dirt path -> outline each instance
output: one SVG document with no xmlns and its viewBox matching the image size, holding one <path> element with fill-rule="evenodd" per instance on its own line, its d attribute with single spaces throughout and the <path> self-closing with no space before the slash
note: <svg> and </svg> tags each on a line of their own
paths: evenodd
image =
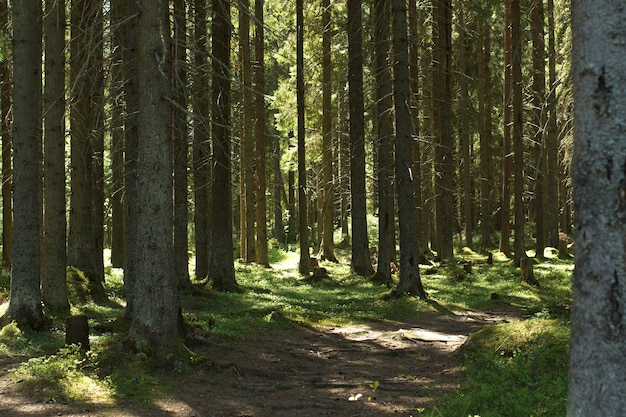
<svg viewBox="0 0 626 417">
<path fill-rule="evenodd" d="M 120 404 L 112 408 L 81 404 L 46 404 L 44 392 L 27 392 L 6 377 L 6 371 L 11 364 L 6 358 L 0 361 L 0 416 L 81 416 L 210 417 L 217 416 L 258 417 L 307 416 L 418 416 L 422 410 L 430 412 L 442 397 L 456 388 L 462 376 L 457 368 L 457 358 L 453 353 L 466 339 L 469 334 L 489 324 L 518 319 L 518 314 L 512 308 L 492 312 L 434 313 L 425 315 L 415 322 L 379 322 L 354 326 L 319 329 L 298 328 L 249 338 L 245 340 L 217 339 L 194 347 L 195 351 L 224 364 L 237 364 L 219 371 L 198 371 L 192 375 L 186 374 L 172 382 L 179 389 L 170 397 L 143 404 Z"/>
</svg>

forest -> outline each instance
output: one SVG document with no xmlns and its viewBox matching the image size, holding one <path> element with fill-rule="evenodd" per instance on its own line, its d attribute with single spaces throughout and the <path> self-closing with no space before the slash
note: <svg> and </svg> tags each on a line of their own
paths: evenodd
<svg viewBox="0 0 626 417">
<path fill-rule="evenodd" d="M 579 27 L 599 35 L 579 38 L 581 71 L 572 71 L 576 12 L 594 1 L 538 0 L 372 0 L 237 0 L 12 0 L 0 0 L 0 138 L 2 142 L 2 269 L 0 273 L 0 393 L 0 415 L 207 416 L 325 415 L 538 416 L 582 415 L 599 402 L 579 403 L 592 390 L 593 364 L 570 371 L 570 336 L 572 360 L 585 356 L 595 330 L 609 328 L 600 336 L 616 344 L 623 321 L 624 254 L 615 252 L 624 239 L 622 146 L 618 81 L 625 78 L 611 53 L 598 39 L 620 37 L 590 22 L 616 19 L 625 12 L 606 6 L 579 16 Z M 572 324 L 577 289 L 605 327 Z M 581 117 L 580 145 L 574 139 L 575 88 L 596 117 Z M 606 368 L 623 363 L 608 348 Z M 620 408 L 595 408 L 614 416 Z M 603 247 L 609 262 L 597 265 Z M 616 399 L 626 390 L 617 383 Z"/>
</svg>

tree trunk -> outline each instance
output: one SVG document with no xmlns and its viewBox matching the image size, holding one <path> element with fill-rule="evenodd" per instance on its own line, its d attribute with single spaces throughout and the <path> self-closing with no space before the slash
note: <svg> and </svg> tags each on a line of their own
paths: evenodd
<svg viewBox="0 0 626 417">
<path fill-rule="evenodd" d="M 573 42 L 572 69 L 574 92 L 574 156 L 572 161 L 575 223 L 577 230 L 575 268 L 572 282 L 574 302 L 571 328 L 568 417 L 626 416 L 626 382 L 623 371 L 626 366 L 625 312 L 626 298 L 626 223 L 624 213 L 626 174 L 623 167 L 626 157 L 625 136 L 622 115 L 626 114 L 626 75 L 623 58 L 626 53 L 626 39 L 623 31 L 616 31 L 626 19 L 626 10 L 621 2 L 599 2 L 582 0 L 572 3 L 572 20 Z"/>
<path fill-rule="evenodd" d="M 231 174 L 230 100 L 231 83 L 230 78 L 230 41 L 231 35 L 230 2 L 225 0 L 215 0 L 213 4 L 212 37 L 212 115 L 213 161 L 211 244 L 211 261 L 209 267 L 209 276 L 215 288 L 222 291 L 233 291 L 237 289 L 237 283 L 235 279 L 233 256 L 233 241 L 232 236 L 233 228 Z"/>
<path fill-rule="evenodd" d="M 208 274 L 210 251 L 209 247 L 210 237 L 210 199 L 209 192 L 211 188 L 210 178 L 211 172 L 209 113 L 209 102 L 208 98 L 210 89 L 209 80 L 207 38 L 207 31 L 206 0 L 195 0 L 194 31 L 194 68 L 193 111 L 194 115 L 193 124 L 193 161 L 194 219 L 195 252 L 196 258 L 195 273 L 196 279 L 204 279 Z"/>
<path fill-rule="evenodd" d="M 512 76 L 511 80 L 512 84 L 513 136 L 512 134 L 514 161 L 514 248 L 513 261 L 514 265 L 519 265 L 521 259 L 525 254 L 525 246 L 524 242 L 525 230 L 525 214 L 523 197 L 524 187 L 524 154 L 523 131 L 522 62 L 521 11 L 520 0 L 512 0 L 511 7 L 511 39 L 513 51 L 512 58 Z"/>
<path fill-rule="evenodd" d="M 322 142 L 323 156 L 323 202 L 322 227 L 321 258 L 335 262 L 338 262 L 334 252 L 334 204 L 333 171 L 332 122 L 332 78 L 331 45 L 332 32 L 331 27 L 331 5 L 330 0 L 322 0 L 322 25 L 323 29 L 322 38 L 322 70 L 323 74 L 322 87 L 322 101 L 323 107 L 322 126 L 323 144 Z"/>
<path fill-rule="evenodd" d="M 266 171 L 267 149 L 266 142 L 267 134 L 265 96 L 265 70 L 264 59 L 265 55 L 264 34 L 264 0 L 255 0 L 255 72 L 255 107 L 256 122 L 254 128 L 256 140 L 256 176 L 257 180 L 256 197 L 256 262 L 261 265 L 269 267 L 268 250 L 267 219 L 267 201 L 266 194 L 267 188 Z"/>
<path fill-rule="evenodd" d="M 184 0 L 174 0 L 173 53 L 173 97 L 176 105 L 172 107 L 173 126 L 172 131 L 172 137 L 174 157 L 174 231 L 173 240 L 174 250 L 173 254 L 175 271 L 179 287 L 185 288 L 190 286 L 188 247 L 188 201 L 187 190 L 188 186 L 187 173 L 189 143 L 188 126 L 186 113 L 187 105 L 187 82 L 186 59 L 187 38 L 186 33 L 186 13 Z"/>
<path fill-rule="evenodd" d="M 110 198 L 111 210 L 111 262 L 113 267 L 122 268 L 125 263 L 125 257 L 124 204 L 125 200 L 124 177 L 124 132 L 123 127 L 124 107 L 123 50 L 125 45 L 124 14 L 124 0 L 112 0 L 110 16 L 111 34 L 111 58 L 112 64 L 111 68 L 110 95 L 109 104 L 111 108 L 111 145 L 110 149 L 111 159 L 111 194 Z"/>
<path fill-rule="evenodd" d="M 296 65 L 297 69 L 296 83 L 297 97 L 297 123 L 298 179 L 298 228 L 300 252 L 299 267 L 300 274 L 304 275 L 308 275 L 310 271 L 310 258 L 308 236 L 308 215 L 306 189 L 306 170 L 305 147 L 305 95 L 304 72 L 304 31 L 303 0 L 296 0 L 296 21 L 297 43 L 297 61 Z"/>
<path fill-rule="evenodd" d="M 65 62 L 64 54 L 65 42 L 65 2 L 60 0 L 45 2 L 44 28 L 45 44 L 45 64 L 44 117 L 44 163 L 43 194 L 44 206 L 42 243 L 41 284 L 42 298 L 47 308 L 55 312 L 65 313 L 69 312 L 68 296 L 66 282 L 66 224 L 65 201 Z"/>
<path fill-rule="evenodd" d="M 411 129 L 410 96 L 408 63 L 407 8 L 405 0 L 392 0 L 392 27 L 394 74 L 393 88 L 396 135 L 396 153 L 395 170 L 397 185 L 399 237 L 400 249 L 400 265 L 399 282 L 394 292 L 401 294 L 409 294 L 425 299 L 427 297 L 421 282 L 419 270 L 419 254 L 417 234 L 415 232 L 415 215 L 411 169 L 412 162 L 411 143 Z"/>
<path fill-rule="evenodd" d="M 283 210 L 281 202 L 281 190 L 285 190 L 282 184 L 283 181 L 280 166 L 281 151 L 280 148 L 280 136 L 275 133 L 273 140 L 273 153 L 272 157 L 273 167 L 273 182 L 274 180 L 273 195 L 274 221 L 274 237 L 279 242 L 283 244 L 287 244 L 287 238 L 285 234 L 285 229 L 283 219 Z"/>
<path fill-rule="evenodd" d="M 548 120 L 546 136 L 547 167 L 546 190 L 546 197 L 548 204 L 547 220 L 548 238 L 547 244 L 553 247 L 558 247 L 559 241 L 559 179 L 560 175 L 558 158 L 559 154 L 559 145 L 556 103 L 556 91 L 557 85 L 556 62 L 555 28 L 554 17 L 554 4 L 553 0 L 548 0 L 548 62 L 549 74 L 548 111 Z"/>
<path fill-rule="evenodd" d="M 10 268 L 12 259 L 12 187 L 12 143 L 10 115 L 12 103 L 11 78 L 11 74 L 10 61 L 3 58 L 0 62 L 0 123 L 2 142 L 2 264 Z M 6 0 L 0 0 L 0 31 L 5 38 L 10 38 L 8 31 L 9 13 Z"/>
<path fill-rule="evenodd" d="M 437 247 L 438 257 L 442 260 L 451 259 L 453 255 L 454 200 L 453 196 L 454 182 L 453 141 L 451 124 L 452 116 L 451 63 L 451 31 L 452 9 L 451 0 L 437 0 L 433 8 L 433 88 L 435 116 L 434 120 L 438 143 L 435 149 L 435 197 L 436 229 L 437 237 L 439 241 Z"/>
<path fill-rule="evenodd" d="M 511 69 L 513 52 L 511 42 L 511 8 L 512 0 L 505 0 L 504 5 L 505 10 L 504 45 L 505 58 L 504 67 L 503 106 L 503 144 L 502 167 L 502 188 L 501 211 L 501 234 L 499 246 L 499 250 L 509 258 L 511 254 L 510 247 L 510 217 L 511 183 L 511 76 L 512 74 Z"/>
<path fill-rule="evenodd" d="M 179 343 L 178 332 L 179 305 L 177 288 L 178 282 L 174 272 L 174 262 L 171 255 L 173 251 L 173 153 L 171 137 L 171 108 L 166 98 L 171 98 L 170 51 L 171 46 L 168 13 L 168 2 L 164 0 L 140 0 L 137 4 L 141 12 L 138 17 L 138 82 L 140 103 L 138 121 L 137 195 L 128 197 L 135 199 L 138 207 L 136 223 L 137 246 L 128 249 L 137 252 L 135 269 L 136 281 L 133 286 L 134 294 L 134 311 L 129 332 L 131 340 L 145 340 L 159 359 L 167 360 L 169 354 L 175 354 Z"/>
<path fill-rule="evenodd" d="M 533 86 L 533 114 L 535 157 L 536 164 L 535 171 L 535 190 L 534 201 L 536 229 L 536 255 L 537 259 L 543 259 L 544 250 L 547 245 L 547 236 L 548 204 L 546 192 L 547 164 L 547 149 L 544 131 L 546 126 L 545 73 L 544 13 L 543 0 L 532 0 L 530 8 L 532 36 Z"/>
<path fill-rule="evenodd" d="M 394 130 L 392 114 L 393 109 L 391 83 L 392 77 L 389 56 L 391 44 L 390 39 L 390 28 L 391 24 L 390 3 L 385 0 L 376 0 L 373 5 L 374 35 L 374 66 L 373 70 L 376 88 L 376 130 L 378 153 L 378 259 L 376 273 L 376 282 L 391 283 L 391 271 L 390 264 L 393 260 L 392 255 L 392 246 L 396 243 L 391 238 L 391 225 L 395 217 L 394 213 L 389 202 L 393 197 L 392 188 L 393 138 Z"/>
<path fill-rule="evenodd" d="M 36 0 L 19 0 L 12 3 L 14 96 L 13 100 L 13 161 L 16 168 L 13 172 L 13 204 L 14 211 L 13 258 L 11 276 L 9 306 L 1 321 L 5 323 L 13 319 L 21 326 L 39 329 L 45 322 L 41 301 L 40 280 L 40 240 L 42 208 L 42 194 L 41 167 L 42 155 L 41 142 L 42 96 L 41 92 L 42 24 L 41 2 Z"/>
<path fill-rule="evenodd" d="M 362 7 L 361 0 L 348 0 L 347 5 L 348 27 L 348 72 L 350 120 L 350 152 L 352 236 L 352 259 L 351 263 L 352 269 L 356 274 L 366 277 L 374 273 L 369 254 L 369 241 L 367 231 L 367 223 L 365 159 L 363 74 L 362 37 Z"/>
</svg>

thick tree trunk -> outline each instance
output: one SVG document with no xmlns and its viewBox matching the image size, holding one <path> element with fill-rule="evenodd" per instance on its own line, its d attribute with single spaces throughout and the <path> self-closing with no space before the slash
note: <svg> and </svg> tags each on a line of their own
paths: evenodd
<svg viewBox="0 0 626 417">
<path fill-rule="evenodd" d="M 511 69 L 513 52 L 511 42 L 511 8 L 512 0 L 505 0 L 504 5 L 505 20 L 504 23 L 504 51 L 505 55 L 504 68 L 503 105 L 503 142 L 502 165 L 502 186 L 501 213 L 501 221 L 499 251 L 505 254 L 508 258 L 511 254 L 510 247 L 510 211 L 511 189 L 511 100 Z"/>
<path fill-rule="evenodd" d="M 43 190 L 44 207 L 42 245 L 41 281 L 42 298 L 47 308 L 52 311 L 64 313 L 69 312 L 68 296 L 66 282 L 66 226 L 65 197 L 65 62 L 64 54 L 65 42 L 65 2 L 60 0 L 45 2 L 44 28 L 45 44 L 45 67 L 44 114 L 44 167 Z"/>
<path fill-rule="evenodd" d="M 231 86 L 230 73 L 230 41 L 231 37 L 230 2 L 225 0 L 215 0 L 213 4 L 212 37 L 212 109 L 211 129 L 213 142 L 213 163 L 211 243 L 211 261 L 209 265 L 209 277 L 213 282 L 214 288 L 223 291 L 233 291 L 237 289 L 237 283 L 235 279 L 233 256 L 233 228 L 231 174 L 230 99 Z"/>
<path fill-rule="evenodd" d="M 419 252 L 417 235 L 415 231 L 415 207 L 413 197 L 413 188 L 411 170 L 412 163 L 411 142 L 411 115 L 409 106 L 410 100 L 408 61 L 407 13 L 405 0 L 392 0 L 392 27 L 394 74 L 393 90 L 395 115 L 396 139 L 395 143 L 396 149 L 395 171 L 397 184 L 399 236 L 400 250 L 400 266 L 399 281 L 395 292 L 401 295 L 406 294 L 414 295 L 424 299 L 428 298 L 421 283 L 419 268 Z"/>
<path fill-rule="evenodd" d="M 554 247 L 558 247 L 559 239 L 559 179 L 560 175 L 558 158 L 559 154 L 559 145 L 557 115 L 556 106 L 556 91 L 557 85 L 556 62 L 555 24 L 554 19 L 554 4 L 553 0 L 548 0 L 548 50 L 549 86 L 547 109 L 548 111 L 548 120 L 546 136 L 547 167 L 546 190 L 546 198 L 548 203 L 547 222 L 548 235 L 547 240 L 548 245 Z"/>
<path fill-rule="evenodd" d="M 626 320 L 625 316 L 626 296 L 626 219 L 625 214 L 626 174 L 624 170 L 626 133 L 622 117 L 626 112 L 626 72 L 624 68 L 624 56 L 626 52 L 626 34 L 621 29 L 626 18 L 626 10 L 621 2 L 604 2 L 581 0 L 572 3 L 573 55 L 572 68 L 574 91 L 574 157 L 572 163 L 576 234 L 576 266 L 573 277 L 573 294 L 574 300 L 570 354 L 568 417 L 626 416 L 626 380 L 623 375 L 626 364 Z"/>
<path fill-rule="evenodd" d="M 41 124 L 42 114 L 41 107 L 42 101 L 41 84 L 42 80 L 41 67 L 42 50 L 41 46 L 42 32 L 42 20 L 41 2 L 37 0 L 19 0 L 13 3 L 13 61 L 14 85 L 13 108 L 13 161 L 16 168 L 13 172 L 13 204 L 14 212 L 13 257 L 11 277 L 9 306 L 1 321 L 5 323 L 13 319 L 21 326 L 39 329 L 45 322 L 41 301 L 40 282 L 40 258 L 41 248 L 40 241 L 42 206 L 41 181 L 42 141 Z"/>
<path fill-rule="evenodd" d="M 369 254 L 369 239 L 367 233 L 367 223 L 365 157 L 363 83 L 362 29 L 362 7 L 361 0 L 347 0 L 348 28 L 348 72 L 350 120 L 350 145 L 351 201 L 352 229 L 352 258 L 351 263 L 352 269 L 356 274 L 367 277 L 374 273 Z"/>
<path fill-rule="evenodd" d="M 170 50 L 171 46 L 168 13 L 168 2 L 164 0 L 140 0 L 137 4 L 140 12 L 138 19 L 138 82 L 140 103 L 138 121 L 137 195 L 128 197 L 135 199 L 138 207 L 136 220 L 137 246 L 128 249 L 137 252 L 135 268 L 136 280 L 133 286 L 134 294 L 134 311 L 129 332 L 132 339 L 146 341 L 159 359 L 167 359 L 169 354 L 175 354 L 178 346 L 179 304 L 177 287 L 178 281 L 174 273 L 174 262 L 171 255 L 173 251 L 173 153 L 171 137 L 171 109 L 167 98 L 171 99 Z"/>
</svg>

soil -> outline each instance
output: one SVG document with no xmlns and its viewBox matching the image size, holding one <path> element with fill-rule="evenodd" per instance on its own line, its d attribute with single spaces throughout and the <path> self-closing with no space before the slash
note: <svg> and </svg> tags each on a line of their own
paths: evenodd
<svg viewBox="0 0 626 417">
<path fill-rule="evenodd" d="M 111 406 L 97 406 L 92 404 L 46 403 L 46 393 L 42 391 L 28 391 L 19 383 L 8 377 L 6 371 L 20 360 L 16 358 L 0 358 L 0 416 L 22 417 L 29 416 L 57 416 L 202 417 L 225 416 L 247 417 L 320 416 L 398 416 L 439 415 L 436 411 L 446 394 L 453 392 L 464 378 L 456 351 L 473 331 L 494 323 L 518 320 L 519 314 L 514 309 L 503 306 L 501 310 L 488 312 L 468 311 L 460 313 L 442 312 L 427 314 L 412 322 L 377 322 L 346 327 L 319 328 L 315 329 L 299 327 L 242 339 L 219 338 L 209 335 L 192 347 L 194 351 L 224 365 L 218 369 L 206 367 L 170 377 L 173 389 L 171 395 L 145 403 L 124 402 Z"/>
</svg>

